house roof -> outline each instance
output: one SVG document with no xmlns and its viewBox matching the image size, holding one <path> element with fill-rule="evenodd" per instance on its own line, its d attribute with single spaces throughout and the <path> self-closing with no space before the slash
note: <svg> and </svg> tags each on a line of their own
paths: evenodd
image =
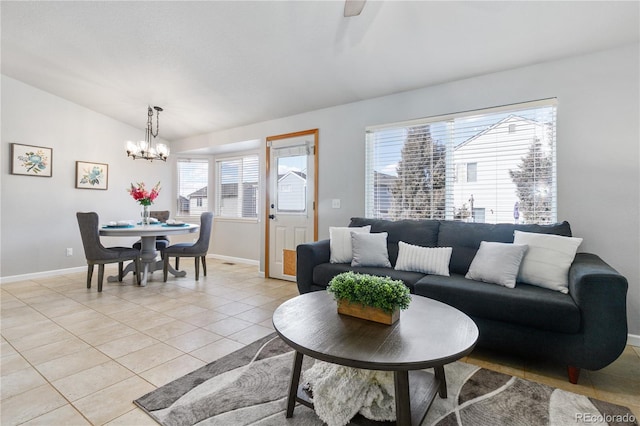
<svg viewBox="0 0 640 426">
<path fill-rule="evenodd" d="M 297 176 L 297 177 L 306 182 L 306 174 L 302 172 L 291 170 L 293 171 L 288 171 L 288 172 L 278 177 L 278 182 L 282 181 L 282 180 L 291 175 Z"/>
<path fill-rule="evenodd" d="M 187 198 L 189 198 L 189 199 L 197 197 L 204 198 L 208 197 L 208 188 L 209 187 L 205 186 L 188 195 Z"/>
<path fill-rule="evenodd" d="M 544 125 L 536 120 L 527 119 L 527 118 L 512 114 L 502 119 L 494 124 L 474 135 L 468 139 L 454 147 L 454 151 L 464 146 L 493 131 L 497 128 L 506 123 L 510 121 L 517 121 L 519 122 L 524 121 L 536 125 Z"/>
</svg>

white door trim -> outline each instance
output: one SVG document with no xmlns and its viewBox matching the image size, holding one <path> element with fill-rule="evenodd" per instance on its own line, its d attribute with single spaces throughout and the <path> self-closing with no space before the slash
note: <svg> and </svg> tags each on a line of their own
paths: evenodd
<svg viewBox="0 0 640 426">
<path fill-rule="evenodd" d="M 278 141 L 291 138 L 297 138 L 301 136 L 310 135 L 314 136 L 314 167 L 315 169 L 313 187 L 314 187 L 313 214 L 313 238 L 316 242 L 318 238 L 318 216 L 317 212 L 318 208 L 318 154 L 319 132 L 317 128 L 308 130 L 266 137 L 266 152 L 265 159 L 266 163 L 265 172 L 266 191 L 265 200 L 264 218 L 265 228 L 265 259 L 264 266 L 265 278 L 270 276 L 269 268 L 270 258 L 270 220 L 269 216 L 271 213 L 270 204 L 271 196 L 270 179 L 272 171 L 271 168 L 271 145 L 273 141 Z"/>
</svg>

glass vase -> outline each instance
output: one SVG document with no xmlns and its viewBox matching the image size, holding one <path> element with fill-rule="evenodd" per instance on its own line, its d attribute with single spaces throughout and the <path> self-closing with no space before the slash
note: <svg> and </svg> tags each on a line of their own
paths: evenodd
<svg viewBox="0 0 640 426">
<path fill-rule="evenodd" d="M 142 219 L 142 225 L 149 225 L 150 223 L 150 206 L 148 205 L 144 205 L 142 206 L 143 208 L 141 213 Z"/>
</svg>

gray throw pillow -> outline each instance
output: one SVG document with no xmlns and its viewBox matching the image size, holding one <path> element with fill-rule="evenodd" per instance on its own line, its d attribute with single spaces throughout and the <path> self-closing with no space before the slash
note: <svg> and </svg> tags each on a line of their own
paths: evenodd
<svg viewBox="0 0 640 426">
<path fill-rule="evenodd" d="M 528 247 L 527 245 L 523 245 L 504 243 L 482 241 L 480 247 L 475 256 L 465 277 L 465 278 L 479 281 L 501 285 L 510 288 L 514 288 L 516 284 L 516 278 L 524 255 Z"/>
<path fill-rule="evenodd" d="M 378 233 L 365 233 L 351 232 L 353 258 L 350 266 L 363 266 L 386 267 L 392 267 L 388 257 L 387 242 L 387 238 L 388 234 L 386 232 Z"/>
</svg>

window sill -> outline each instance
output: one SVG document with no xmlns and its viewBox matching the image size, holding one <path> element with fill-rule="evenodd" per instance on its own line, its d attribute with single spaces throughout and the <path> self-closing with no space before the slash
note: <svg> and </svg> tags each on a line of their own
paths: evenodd
<svg viewBox="0 0 640 426">
<path fill-rule="evenodd" d="M 214 223 L 215 221 L 222 222 L 233 222 L 238 223 L 255 224 L 260 222 L 257 218 L 241 218 L 225 217 L 215 216 L 214 219 Z"/>
</svg>

